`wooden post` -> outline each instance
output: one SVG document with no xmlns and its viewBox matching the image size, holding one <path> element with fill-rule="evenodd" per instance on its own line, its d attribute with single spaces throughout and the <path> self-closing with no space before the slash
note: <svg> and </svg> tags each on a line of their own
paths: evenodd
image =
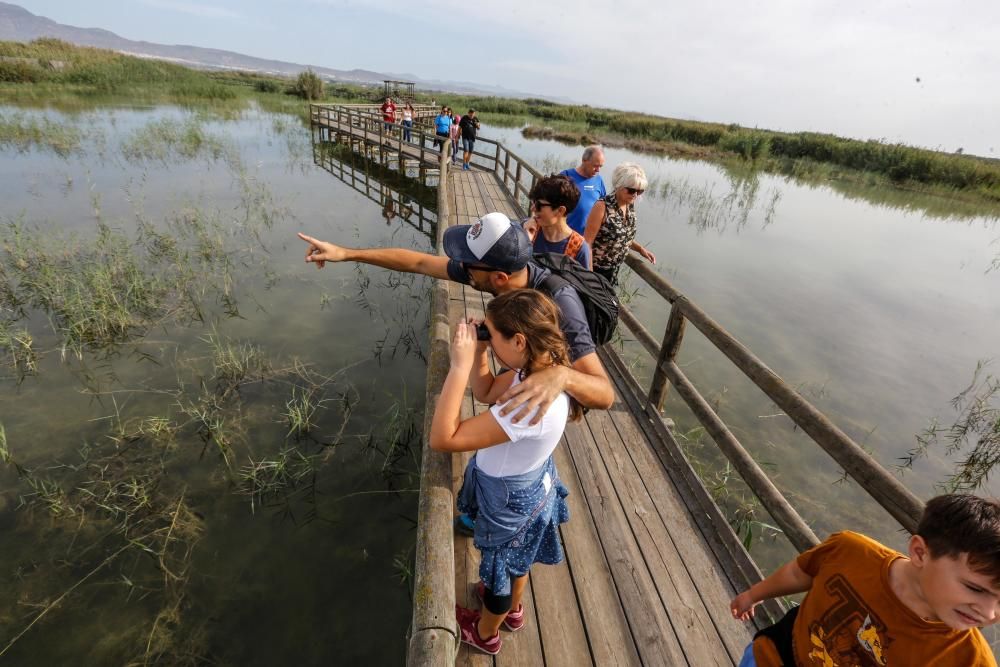
<svg viewBox="0 0 1000 667">
<path fill-rule="evenodd" d="M 655 405 L 657 410 L 661 410 L 668 391 L 667 377 L 665 367 L 666 363 L 675 361 L 683 338 L 686 322 L 676 302 L 671 309 L 651 383 L 649 397 L 650 402 Z M 687 299 L 683 295 L 680 299 Z"/>
</svg>

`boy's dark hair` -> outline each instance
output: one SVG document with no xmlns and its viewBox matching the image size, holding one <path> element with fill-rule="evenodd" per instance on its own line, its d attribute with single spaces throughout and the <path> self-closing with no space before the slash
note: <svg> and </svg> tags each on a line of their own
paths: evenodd
<svg viewBox="0 0 1000 667">
<path fill-rule="evenodd" d="M 530 200 L 544 200 L 551 204 L 553 208 L 565 206 L 567 215 L 576 207 L 580 197 L 580 192 L 577 186 L 566 175 L 552 175 L 539 179 L 531 189 L 528 196 Z"/>
<path fill-rule="evenodd" d="M 927 544 L 932 558 L 947 556 L 958 557 L 963 553 L 967 554 L 969 567 L 979 573 L 992 577 L 994 585 L 1000 586 L 1000 500 L 984 498 L 967 494 L 949 494 L 936 497 L 927 502 L 916 532 Z"/>
</svg>

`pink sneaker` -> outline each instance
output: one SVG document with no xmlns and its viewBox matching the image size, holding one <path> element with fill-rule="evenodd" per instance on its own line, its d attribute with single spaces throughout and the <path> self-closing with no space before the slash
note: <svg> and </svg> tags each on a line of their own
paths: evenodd
<svg viewBox="0 0 1000 667">
<path fill-rule="evenodd" d="M 498 633 L 487 641 L 480 638 L 477 626 L 481 616 L 479 611 L 464 608 L 456 604 L 456 616 L 459 626 L 461 641 L 484 653 L 491 655 L 497 655 L 502 647 L 502 641 Z"/>
<path fill-rule="evenodd" d="M 517 610 L 513 610 L 508 613 L 503 622 L 503 626 L 511 632 L 515 632 L 523 628 L 525 621 L 523 603 L 519 605 Z M 476 594 L 482 604 L 485 594 L 485 585 L 481 580 L 476 587 Z"/>
</svg>

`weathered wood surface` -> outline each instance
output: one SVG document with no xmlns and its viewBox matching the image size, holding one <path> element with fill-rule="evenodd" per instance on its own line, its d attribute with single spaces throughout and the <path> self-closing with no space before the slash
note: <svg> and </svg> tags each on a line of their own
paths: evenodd
<svg viewBox="0 0 1000 667">
<path fill-rule="evenodd" d="M 716 535 L 721 526 L 693 515 L 712 501 L 703 487 L 692 490 L 691 481 L 668 469 L 664 440 L 671 437 L 665 428 L 652 434 L 622 396 L 623 380 L 616 379 L 618 399 L 610 411 L 590 411 L 583 421 L 569 425 L 555 456 L 560 475 L 568 489 L 571 520 L 560 529 L 567 560 L 556 566 L 535 566 L 524 597 L 527 626 L 517 634 L 503 631 L 504 647 L 495 659 L 461 645 L 457 659 L 459 665 L 735 665 L 753 630 L 728 616 L 728 600 L 740 589 L 760 576 L 749 559 L 734 561 L 733 552 L 742 548 L 723 519 L 721 527 L 730 534 Z M 450 171 L 448 224 L 468 224 L 485 213 L 500 209 L 515 220 L 521 212 L 508 197 L 491 171 Z M 455 536 L 454 564 L 456 601 L 463 606 L 479 607 L 473 588 L 478 579 L 479 555 L 470 538 Z M 482 317 L 488 295 L 451 283 L 448 310 L 452 326 L 463 317 Z M 469 454 L 452 456 L 453 493 L 458 493 Z M 487 408 L 467 394 L 463 412 L 469 416 Z M 681 496 L 696 492 L 705 495 L 698 504 Z"/>
</svg>

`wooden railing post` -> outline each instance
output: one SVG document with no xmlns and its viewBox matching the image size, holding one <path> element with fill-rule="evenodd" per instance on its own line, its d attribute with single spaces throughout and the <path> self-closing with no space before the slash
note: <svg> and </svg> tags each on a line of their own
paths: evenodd
<svg viewBox="0 0 1000 667">
<path fill-rule="evenodd" d="M 650 388 L 649 399 L 658 411 L 662 410 L 669 386 L 666 370 L 666 363 L 674 362 L 678 354 L 685 330 L 686 321 L 677 303 L 672 305 L 656 364 Z M 683 295 L 680 299 L 687 299 Z"/>
</svg>

